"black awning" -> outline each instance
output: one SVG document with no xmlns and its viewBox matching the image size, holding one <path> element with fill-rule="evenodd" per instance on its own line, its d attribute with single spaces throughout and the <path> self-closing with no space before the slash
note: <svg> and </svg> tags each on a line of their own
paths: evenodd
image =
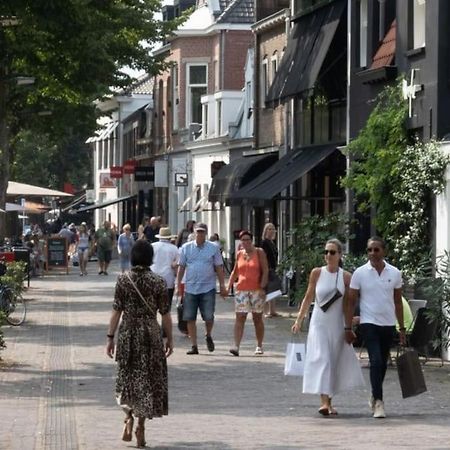
<svg viewBox="0 0 450 450">
<path fill-rule="evenodd" d="M 312 169 L 324 159 L 336 150 L 336 144 L 328 144 L 309 147 L 289 152 L 268 169 L 252 181 L 231 196 L 232 201 L 239 201 L 246 200 L 249 202 L 261 200 L 268 200 L 273 198 L 283 190 Z"/>
<path fill-rule="evenodd" d="M 304 16 L 295 23 L 290 34 L 286 50 L 266 98 L 266 103 L 272 105 L 284 101 L 293 96 L 300 94 L 313 88 L 318 76 L 336 31 L 346 3 L 344 0 L 337 0 L 309 14 Z"/>
<path fill-rule="evenodd" d="M 277 153 L 266 154 L 244 157 L 240 157 L 234 160 L 229 164 L 222 167 L 213 178 L 209 192 L 208 199 L 211 202 L 218 202 L 227 203 L 232 193 L 237 191 L 264 171 L 277 160 Z"/>
<path fill-rule="evenodd" d="M 100 203 L 98 203 L 81 208 L 77 210 L 77 214 L 79 212 L 83 212 L 92 210 L 102 208 L 118 203 L 126 201 L 132 199 L 136 197 L 136 193 L 132 195 L 126 196 L 107 201 Z"/>
</svg>

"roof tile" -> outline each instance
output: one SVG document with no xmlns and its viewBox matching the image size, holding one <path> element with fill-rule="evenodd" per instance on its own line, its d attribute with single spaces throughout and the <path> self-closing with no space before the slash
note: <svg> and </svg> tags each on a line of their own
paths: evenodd
<svg viewBox="0 0 450 450">
<path fill-rule="evenodd" d="M 374 56 L 371 64 L 370 69 L 375 69 L 391 65 L 394 61 L 396 48 L 396 21 L 394 20 L 391 25 L 380 46 Z"/>
</svg>

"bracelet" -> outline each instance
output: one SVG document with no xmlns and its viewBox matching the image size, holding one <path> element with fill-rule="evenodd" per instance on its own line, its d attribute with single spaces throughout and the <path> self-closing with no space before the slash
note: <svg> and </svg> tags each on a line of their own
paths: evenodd
<svg viewBox="0 0 450 450">
<path fill-rule="evenodd" d="M 352 328 L 350 327 L 344 327 L 344 331 L 352 331 Z"/>
<path fill-rule="evenodd" d="M 107 338 L 112 339 L 114 339 L 115 335 L 114 337 L 114 334 L 107 334 Z"/>
</svg>

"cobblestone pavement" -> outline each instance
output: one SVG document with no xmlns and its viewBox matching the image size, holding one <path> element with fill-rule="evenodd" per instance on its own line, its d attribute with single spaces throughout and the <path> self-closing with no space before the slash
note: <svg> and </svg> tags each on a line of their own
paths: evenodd
<svg viewBox="0 0 450 450">
<path fill-rule="evenodd" d="M 147 423 L 147 448 L 162 449 L 236 450 L 241 449 L 378 449 L 387 448 L 450 449 L 450 365 L 440 366 L 434 362 L 423 367 L 429 392 L 411 399 L 402 400 L 395 369 L 389 368 L 385 384 L 387 419 L 371 419 L 367 406 L 368 389 L 340 395 L 333 400 L 340 414 L 335 418 L 322 418 L 317 415 L 318 396 L 301 395 L 301 379 L 283 376 L 284 349 L 290 338 L 288 308 L 284 312 L 284 317 L 266 320 L 265 356 L 254 357 L 254 339 L 251 318 L 248 322 L 240 357 L 233 357 L 228 352 L 231 342 L 233 322 L 233 300 L 217 300 L 217 319 L 214 332 L 216 351 L 210 354 L 200 340 L 200 356 L 186 356 L 189 342 L 175 330 L 175 353 L 169 360 L 170 416 Z M 26 323 L 20 327 L 4 327 L 8 347 L 2 354 L 4 360 L 0 368 L 0 449 L 55 449 L 131 449 L 135 444 L 120 441 L 123 415 L 113 400 L 115 365 L 104 353 L 105 338 L 117 271 L 112 270 L 108 277 L 98 275 L 92 262 L 89 277 L 80 277 L 74 268 L 71 274 L 53 273 L 40 279 L 33 279 L 29 293 L 29 313 Z M 368 382 L 368 371 L 365 367 L 362 372 Z"/>
</svg>

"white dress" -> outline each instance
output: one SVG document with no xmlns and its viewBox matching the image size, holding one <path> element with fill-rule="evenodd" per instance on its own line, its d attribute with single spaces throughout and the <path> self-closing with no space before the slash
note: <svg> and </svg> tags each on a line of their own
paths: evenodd
<svg viewBox="0 0 450 450">
<path fill-rule="evenodd" d="M 316 286 L 316 301 L 311 318 L 307 340 L 305 364 L 303 382 L 303 393 L 322 394 L 332 397 L 338 393 L 365 385 L 361 369 L 352 345 L 347 344 L 345 340 L 343 304 L 343 297 L 341 297 L 332 304 L 325 313 L 318 305 L 317 301 L 333 291 L 336 285 L 336 275 L 338 278 L 337 287 L 342 294 L 345 290 L 344 281 L 344 271 L 340 268 L 338 274 L 329 272 L 326 267 L 322 267 Z"/>
</svg>

